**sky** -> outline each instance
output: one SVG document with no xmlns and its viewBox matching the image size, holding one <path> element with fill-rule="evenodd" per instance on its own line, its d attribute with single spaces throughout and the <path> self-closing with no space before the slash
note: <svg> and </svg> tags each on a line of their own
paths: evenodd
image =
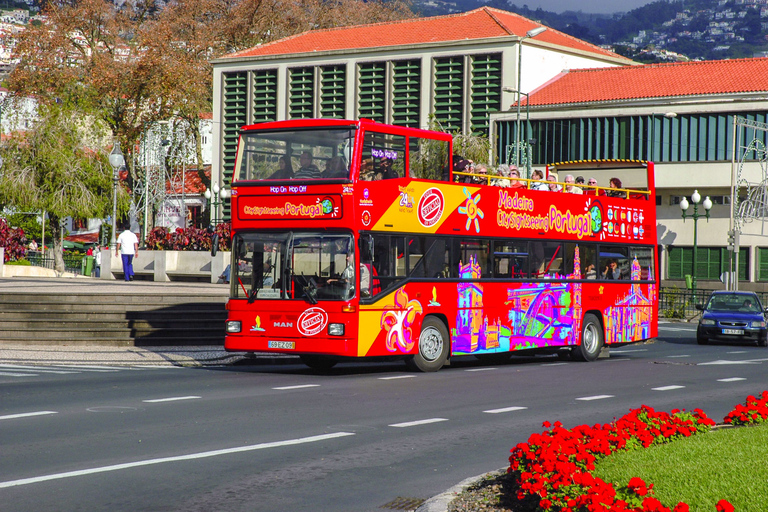
<svg viewBox="0 0 768 512">
<path fill-rule="evenodd" d="M 526 5 L 531 9 L 536 9 L 540 7 L 544 10 L 561 13 L 567 10 L 578 11 L 580 10 L 585 13 L 602 13 L 627 12 L 638 7 L 651 3 L 654 0 L 626 0 L 614 3 L 606 0 L 510 0 L 510 3 L 520 6 Z"/>
</svg>

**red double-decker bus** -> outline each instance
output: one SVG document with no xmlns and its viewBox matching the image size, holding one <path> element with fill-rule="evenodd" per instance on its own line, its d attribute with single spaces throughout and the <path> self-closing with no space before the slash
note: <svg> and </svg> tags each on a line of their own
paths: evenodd
<svg viewBox="0 0 768 512">
<path fill-rule="evenodd" d="M 454 356 L 471 355 L 498 363 L 517 351 L 569 351 L 575 359 L 594 361 L 604 346 L 634 342 L 656 337 L 658 312 L 653 163 L 627 161 L 567 162 L 548 167 L 549 184 L 539 191 L 540 182 L 479 175 L 467 166 L 462 174 L 453 172 L 451 135 L 387 125 L 367 120 L 351 121 L 318 119 L 271 122 L 242 128 L 232 183 L 232 246 L 231 285 L 225 346 L 230 351 L 297 353 L 310 368 L 328 368 L 344 358 L 399 357 L 418 371 L 437 371 Z M 585 175 L 585 187 L 571 186 L 567 174 Z M 560 187 L 581 189 L 582 194 L 551 191 Z M 620 177 L 621 187 L 610 179 Z"/>
</svg>

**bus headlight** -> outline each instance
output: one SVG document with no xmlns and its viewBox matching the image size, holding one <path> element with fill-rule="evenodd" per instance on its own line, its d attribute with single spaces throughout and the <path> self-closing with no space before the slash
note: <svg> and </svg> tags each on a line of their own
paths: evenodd
<svg viewBox="0 0 768 512">
<path fill-rule="evenodd" d="M 344 324 L 340 323 L 330 323 L 328 329 L 328 334 L 334 336 L 343 336 L 345 331 Z"/>
<path fill-rule="evenodd" d="M 226 326 L 226 332 L 229 333 L 240 333 L 241 331 L 241 321 L 227 321 Z"/>
</svg>

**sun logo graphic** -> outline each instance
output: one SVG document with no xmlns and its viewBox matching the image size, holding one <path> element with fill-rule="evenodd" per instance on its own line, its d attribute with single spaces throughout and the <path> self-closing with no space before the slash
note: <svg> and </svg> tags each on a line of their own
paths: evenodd
<svg viewBox="0 0 768 512">
<path fill-rule="evenodd" d="M 484 216 L 483 211 L 477 206 L 481 198 L 479 192 L 474 198 L 465 186 L 462 191 L 467 198 L 465 205 L 458 208 L 459 213 L 467 215 L 467 221 L 465 227 L 468 232 L 471 225 L 474 222 L 476 234 L 480 232 L 480 226 L 478 218 L 483 220 Z"/>
</svg>

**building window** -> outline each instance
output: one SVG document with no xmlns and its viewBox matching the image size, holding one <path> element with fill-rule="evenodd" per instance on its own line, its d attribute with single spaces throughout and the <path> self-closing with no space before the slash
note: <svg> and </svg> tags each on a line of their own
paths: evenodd
<svg viewBox="0 0 768 512">
<path fill-rule="evenodd" d="M 464 77 L 464 56 L 435 59 L 434 64 L 434 98 L 433 111 L 435 118 L 439 123 L 442 130 L 447 131 L 462 131 L 463 125 Z"/>
<path fill-rule="evenodd" d="M 253 71 L 253 111 L 251 123 L 255 123 L 273 121 L 277 120 L 277 69 L 267 69 Z"/>
<path fill-rule="evenodd" d="M 723 247 L 697 247 L 696 278 L 700 280 L 719 280 L 721 275 L 728 269 L 729 261 L 729 255 L 727 249 Z M 693 256 L 693 247 L 670 246 L 668 250 L 667 265 L 667 279 L 681 280 L 692 272 Z M 747 270 L 749 266 L 748 257 L 748 248 L 742 247 L 739 252 L 739 280 L 748 280 Z"/>
<path fill-rule="evenodd" d="M 327 118 L 345 118 L 346 78 L 346 65 L 335 65 L 333 66 L 325 66 L 320 68 L 320 91 L 319 95 L 320 113 L 320 117 Z"/>
<path fill-rule="evenodd" d="M 234 168 L 240 128 L 247 123 L 247 99 L 248 77 L 247 72 L 223 73 L 222 130 L 222 166 L 225 179 L 231 182 L 232 173 Z M 224 217 L 229 218 L 229 202 L 225 201 Z"/>
<path fill-rule="evenodd" d="M 288 97 L 289 103 L 289 119 L 295 119 L 310 118 L 314 117 L 314 67 L 306 67 L 304 68 L 294 68 L 289 70 L 289 93 Z"/>
<path fill-rule="evenodd" d="M 502 64 L 501 54 L 475 55 L 471 58 L 472 67 L 472 73 L 470 89 L 470 127 L 472 132 L 481 135 L 487 135 L 489 127 L 489 117 L 491 113 L 500 111 L 501 105 Z"/>
<path fill-rule="evenodd" d="M 397 61 L 392 63 L 392 124 L 414 128 L 418 128 L 420 124 L 420 92 L 421 64 L 419 60 L 408 60 L 404 61 Z"/>
<path fill-rule="evenodd" d="M 386 93 L 387 89 L 386 70 L 386 62 L 376 62 L 374 63 L 363 63 L 358 66 L 358 117 L 370 119 L 382 123 L 386 122 Z"/>
</svg>

